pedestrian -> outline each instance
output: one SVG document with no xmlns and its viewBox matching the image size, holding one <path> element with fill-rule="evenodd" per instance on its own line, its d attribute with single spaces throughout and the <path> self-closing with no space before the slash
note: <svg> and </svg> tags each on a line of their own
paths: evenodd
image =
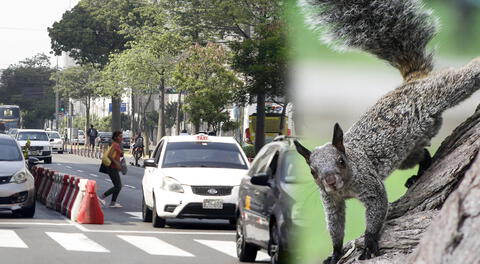
<svg viewBox="0 0 480 264">
<path fill-rule="evenodd" d="M 185 136 L 189 135 L 186 129 L 184 129 L 180 132 L 180 136 Z"/>
<path fill-rule="evenodd" d="M 112 136 L 112 142 L 111 149 L 108 154 L 108 158 L 111 160 L 111 164 L 108 169 L 108 173 L 112 182 L 114 186 L 99 196 L 100 202 L 105 206 L 105 198 L 112 194 L 112 198 L 110 203 L 110 207 L 123 207 L 116 201 L 122 187 L 122 184 L 119 172 L 122 170 L 121 161 L 121 157 L 123 157 L 123 153 L 122 149 L 120 145 L 122 143 L 123 135 L 121 131 L 115 131 Z"/>
<path fill-rule="evenodd" d="M 98 135 L 98 131 L 95 129 L 93 124 L 91 124 L 91 127 L 87 130 L 87 134 L 89 137 L 89 143 L 92 149 L 93 151 L 95 147 L 95 142 Z"/>
</svg>

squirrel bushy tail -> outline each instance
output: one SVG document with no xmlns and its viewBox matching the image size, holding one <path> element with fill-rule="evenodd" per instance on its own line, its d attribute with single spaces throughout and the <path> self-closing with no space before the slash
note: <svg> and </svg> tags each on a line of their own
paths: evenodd
<svg viewBox="0 0 480 264">
<path fill-rule="evenodd" d="M 432 11 L 424 9 L 422 3 L 417 0 L 358 0 L 354 1 L 340 0 L 300 0 L 299 4 L 303 9 L 307 17 L 307 23 L 316 30 L 322 31 L 322 40 L 338 49 L 353 48 L 368 52 L 388 62 L 400 71 L 405 80 L 420 75 L 428 74 L 432 69 L 432 53 L 426 51 L 426 45 L 436 33 L 439 23 L 437 19 L 432 16 Z"/>
</svg>

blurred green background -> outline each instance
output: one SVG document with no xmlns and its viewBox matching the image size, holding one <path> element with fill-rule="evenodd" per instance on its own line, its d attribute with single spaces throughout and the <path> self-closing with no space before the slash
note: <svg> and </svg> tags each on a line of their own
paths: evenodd
<svg viewBox="0 0 480 264">
<path fill-rule="evenodd" d="M 436 58 L 461 59 L 473 58 L 480 55 L 480 0 L 460 0 L 438 1 L 424 1 L 426 7 L 432 9 L 435 15 L 439 18 L 441 27 L 439 32 L 429 44 L 429 50 L 435 50 Z M 310 184 L 299 187 L 297 194 L 302 206 L 302 217 L 305 221 L 305 228 L 300 231 L 300 239 L 296 242 L 299 256 L 303 259 L 302 263 L 317 263 L 330 255 L 332 251 L 332 247 L 326 224 L 321 200 L 317 187 L 311 178 L 310 171 L 303 158 L 298 154 L 299 170 L 298 175 L 307 179 Z M 359 51 L 340 53 L 334 51 L 318 40 L 318 33 L 312 32 L 304 22 L 304 18 L 295 0 L 286 0 L 286 5 L 291 57 L 292 62 L 305 61 L 335 62 L 335 65 L 348 64 L 371 65 L 377 67 L 386 67 L 385 63 L 370 55 Z M 364 232 L 365 226 L 364 208 L 358 200 L 350 199 L 347 203 L 346 229 L 344 243 L 359 237 Z M 418 167 L 405 171 L 396 171 L 385 182 L 390 203 L 396 200 L 406 192 L 404 184 L 409 177 L 416 174 Z M 328 142 L 327 139 L 303 139 L 301 143 L 310 149 Z M 433 154 L 439 146 L 433 146 L 429 151 Z M 291 94 L 295 95 L 295 86 Z"/>
</svg>

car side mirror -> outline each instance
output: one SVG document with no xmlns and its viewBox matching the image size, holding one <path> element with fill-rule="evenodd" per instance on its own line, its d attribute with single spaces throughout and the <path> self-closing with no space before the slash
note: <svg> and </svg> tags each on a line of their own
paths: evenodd
<svg viewBox="0 0 480 264">
<path fill-rule="evenodd" d="M 144 161 L 144 167 L 155 167 L 158 165 L 156 164 L 154 159 L 147 159 L 145 160 Z"/>
<path fill-rule="evenodd" d="M 250 180 L 251 183 L 255 185 L 268 186 L 269 184 L 269 179 L 270 177 L 268 173 L 259 173 L 254 175 L 253 175 L 251 179 Z"/>
<path fill-rule="evenodd" d="M 51 142 L 53 142 L 55 140 L 52 138 L 48 140 Z"/>
</svg>

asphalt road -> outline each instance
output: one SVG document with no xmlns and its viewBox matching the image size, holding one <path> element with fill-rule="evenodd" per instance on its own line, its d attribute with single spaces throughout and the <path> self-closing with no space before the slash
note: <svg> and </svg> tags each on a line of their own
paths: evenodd
<svg viewBox="0 0 480 264">
<path fill-rule="evenodd" d="M 222 220 L 204 220 L 188 219 L 167 221 L 166 228 L 155 228 L 149 223 L 141 222 L 141 181 L 144 169 L 129 166 L 129 172 L 122 177 L 123 188 L 117 201 L 123 204 L 122 208 L 104 208 L 105 225 L 83 225 L 70 221 L 57 212 L 46 208 L 43 204 L 37 202 L 37 209 L 34 219 L 19 218 L 5 212 L 0 212 L 0 255 L 3 263 L 149 263 L 173 263 L 216 264 L 241 263 L 236 259 L 235 246 L 235 227 Z M 52 164 L 42 164 L 42 166 L 66 173 L 97 181 L 97 193 L 101 193 L 112 186 L 109 176 L 98 172 L 100 160 L 81 157 L 68 154 L 54 155 Z M 256 263 L 268 263 L 270 257 L 264 252 L 259 252 Z"/>
</svg>

